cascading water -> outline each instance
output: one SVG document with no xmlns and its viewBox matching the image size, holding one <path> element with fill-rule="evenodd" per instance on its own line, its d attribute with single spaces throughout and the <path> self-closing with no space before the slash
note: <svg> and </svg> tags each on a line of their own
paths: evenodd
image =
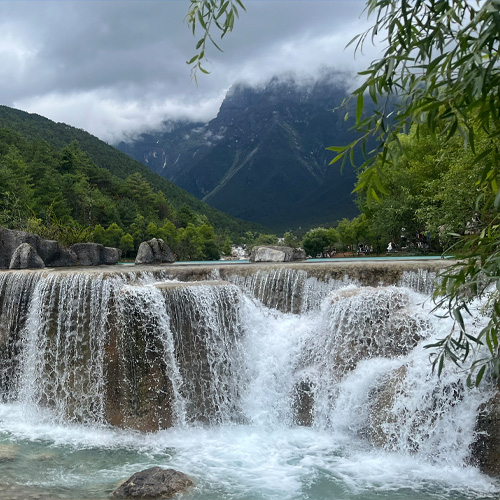
<svg viewBox="0 0 500 500">
<path fill-rule="evenodd" d="M 479 406 L 491 397 L 492 390 L 465 388 L 463 372 L 450 365 L 439 380 L 431 372 L 425 344 L 446 334 L 452 325 L 431 315 L 427 293 L 436 275 L 404 273 L 395 287 L 359 287 L 354 279 L 318 279 L 301 270 L 257 271 L 250 276 L 227 272 L 222 282 L 218 272 L 206 277 L 213 281 L 178 282 L 165 272 L 135 273 L 85 273 L 7 272 L 0 276 L 0 417 L 0 499 L 42 498 L 104 499 L 117 481 L 151 465 L 177 468 L 195 477 L 197 485 L 186 497 L 195 500 L 370 499 L 497 498 L 499 487 L 470 464 Z M 470 321 L 469 328 L 480 328 L 480 313 Z"/>
</svg>

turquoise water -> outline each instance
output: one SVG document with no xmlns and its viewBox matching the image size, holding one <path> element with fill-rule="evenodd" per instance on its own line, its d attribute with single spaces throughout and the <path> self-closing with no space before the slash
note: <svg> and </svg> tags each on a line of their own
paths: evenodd
<svg viewBox="0 0 500 500">
<path fill-rule="evenodd" d="M 349 257 L 327 258 L 319 258 L 309 259 L 300 262 L 305 264 L 310 263 L 321 263 L 326 262 L 333 263 L 350 262 L 354 261 L 358 262 L 377 261 L 414 261 L 437 260 L 441 260 L 441 256 L 367 256 L 365 257 Z M 225 265 L 248 264 L 250 260 L 240 260 L 196 261 L 179 261 L 169 265 L 179 266 L 192 265 Z M 129 263 L 118 263 L 118 265 L 131 266 L 135 264 L 131 262 Z"/>
<path fill-rule="evenodd" d="M 195 479 L 197 486 L 178 498 L 189 500 L 469 500 L 492 500 L 498 498 L 498 485 L 474 469 L 426 462 L 416 457 L 366 448 L 355 438 L 309 428 L 294 427 L 283 429 L 258 426 L 227 426 L 208 428 L 198 427 L 174 429 L 147 434 L 114 429 L 51 425 L 42 421 L 28 423 L 15 406 L 0 405 L 0 454 L 4 446 L 15 448 L 14 458 L 0 461 L 0 499 L 5 500 L 25 500 L 30 499 L 105 500 L 118 482 L 143 469 L 156 466 L 181 470 Z"/>
</svg>

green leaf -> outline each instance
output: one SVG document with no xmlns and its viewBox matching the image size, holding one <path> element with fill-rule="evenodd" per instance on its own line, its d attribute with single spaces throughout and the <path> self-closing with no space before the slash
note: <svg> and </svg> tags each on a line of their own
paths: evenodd
<svg viewBox="0 0 500 500">
<path fill-rule="evenodd" d="M 359 123 L 362 115 L 363 109 L 363 93 L 359 93 L 357 98 L 356 115 L 356 123 Z"/>
<path fill-rule="evenodd" d="M 483 365 L 479 371 L 476 377 L 475 384 L 477 386 L 479 386 L 485 372 L 486 366 L 487 365 Z"/>
</svg>

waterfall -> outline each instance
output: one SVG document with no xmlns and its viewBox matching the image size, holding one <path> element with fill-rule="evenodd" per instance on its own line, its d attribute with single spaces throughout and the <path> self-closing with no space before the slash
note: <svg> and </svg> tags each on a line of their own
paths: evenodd
<svg viewBox="0 0 500 500">
<path fill-rule="evenodd" d="M 495 393 L 488 385 L 472 389 L 465 386 L 464 372 L 449 364 L 441 378 L 432 373 L 425 345 L 447 334 L 453 323 L 432 315 L 431 286 L 437 275 L 425 270 L 398 273 L 391 285 L 361 286 L 358 276 L 311 273 L 304 269 L 246 269 L 240 273 L 232 269 L 192 273 L 197 281 L 182 281 L 171 269 L 146 272 L 6 272 L 0 274 L 0 434 L 7 432 L 15 439 L 18 421 L 43 422 L 61 429 L 76 425 L 76 439 L 90 439 L 83 429 L 89 429 L 105 443 L 118 439 L 109 429 L 143 432 L 139 449 L 148 448 L 148 457 L 157 457 L 205 476 L 203 487 L 213 488 L 218 461 L 208 453 L 227 454 L 227 474 L 241 463 L 249 482 L 238 473 L 232 481 L 262 492 L 254 497 L 263 499 L 273 488 L 273 478 L 265 473 L 268 461 L 282 474 L 289 493 L 269 493 L 269 498 L 330 498 L 313 492 L 324 482 L 351 481 L 361 489 L 377 487 L 377 477 L 370 478 L 368 455 L 401 468 L 396 480 L 404 490 L 408 468 L 423 463 L 419 478 L 431 474 L 433 495 L 439 493 L 440 469 L 444 467 L 460 482 L 460 470 L 469 467 L 477 434 L 478 411 Z M 484 325 L 480 304 L 470 306 L 475 315 L 467 320 L 471 333 Z M 245 442 L 255 456 L 255 471 L 238 440 Z M 353 473 L 354 461 L 362 463 L 363 474 Z M 132 444 L 138 434 L 118 434 Z M 48 439 L 45 427 L 38 440 Z M 401 457 L 397 466 L 391 456 Z M 481 483 L 483 493 L 491 486 Z"/>
<path fill-rule="evenodd" d="M 244 360 L 241 344 L 241 338 L 244 334 L 240 318 L 239 310 L 241 295 L 237 287 L 228 283 L 220 282 L 195 282 L 187 286 L 167 285 L 162 287 L 171 321 L 171 327 L 175 332 L 176 354 L 183 382 L 181 390 L 185 398 L 188 409 L 187 414 L 190 421 L 199 422 L 220 423 L 240 420 L 239 397 L 245 375 Z"/>
<path fill-rule="evenodd" d="M 20 341 L 22 351 L 19 357 L 19 374 L 17 382 L 18 399 L 29 407 L 49 406 L 57 421 L 73 420 L 81 422 L 104 422 L 105 395 L 104 378 L 105 367 L 104 360 L 108 329 L 108 317 L 113 285 L 111 280 L 81 273 L 62 277 L 55 275 L 47 276 L 36 283 Z"/>
</svg>

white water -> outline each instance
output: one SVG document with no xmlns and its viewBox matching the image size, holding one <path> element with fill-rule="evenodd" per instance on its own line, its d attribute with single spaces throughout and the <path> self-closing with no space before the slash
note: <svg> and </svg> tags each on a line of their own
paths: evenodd
<svg viewBox="0 0 500 500">
<path fill-rule="evenodd" d="M 467 464 L 478 406 L 490 396 L 486 389 L 465 390 L 461 374 L 449 364 L 441 381 L 431 375 L 425 344 L 446 334 L 451 325 L 428 314 L 431 306 L 423 296 L 404 288 L 356 291 L 352 286 L 336 292 L 297 315 L 268 308 L 233 285 L 174 288 L 168 292 L 152 285 L 156 277 L 144 276 L 130 284 L 121 278 L 89 282 L 83 274 L 64 283 L 64 304 L 55 323 L 50 313 L 57 299 L 48 291 L 56 285 L 49 279 L 37 281 L 23 333 L 23 349 L 17 386 L 19 398 L 8 397 L 0 408 L 0 498 L 26 498 L 36 490 L 45 498 L 104 499 L 117 481 L 152 465 L 176 468 L 193 476 L 198 484 L 185 498 L 196 500 L 374 499 L 497 498 L 500 491 L 497 483 Z M 104 348 L 111 319 L 126 333 L 128 317 L 141 324 L 146 334 L 160 340 L 145 342 L 145 354 L 155 351 L 173 388 L 176 427 L 147 434 L 111 428 L 104 424 Z M 296 385 L 306 380 L 314 397 L 311 427 L 296 426 Z M 204 381 L 204 398 L 198 399 L 199 387 L 186 376 L 193 366 L 184 351 L 194 344 L 206 350 L 208 364 L 198 373 Z M 81 294 L 90 294 L 90 337 L 95 341 L 84 370 L 77 362 L 77 343 L 88 341 L 81 328 L 87 321 L 81 308 Z M 392 384 L 396 386 L 391 402 L 377 418 L 377 396 Z M 192 337 L 176 342 L 176 331 L 195 321 Z M 15 445 L 14 459 L 1 460 L 5 445 Z M 45 331 L 55 327 L 54 343 L 47 350 Z M 382 322 L 384 308 L 397 309 L 397 313 Z M 118 303 L 116 317 L 109 312 L 110 297 Z M 17 486 L 2 497 L 3 483 Z M 411 331 L 420 336 L 405 344 Z M 41 403 L 53 399 L 50 411 Z"/>
</svg>

